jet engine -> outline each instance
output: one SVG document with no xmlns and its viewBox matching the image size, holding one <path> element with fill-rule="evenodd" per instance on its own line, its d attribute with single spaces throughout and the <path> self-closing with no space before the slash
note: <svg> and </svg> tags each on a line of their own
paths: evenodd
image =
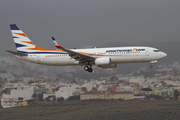
<svg viewBox="0 0 180 120">
<path fill-rule="evenodd" d="M 95 65 L 101 66 L 106 65 L 110 65 L 111 63 L 111 58 L 107 57 L 104 57 L 100 58 L 96 58 L 95 61 Z"/>
</svg>

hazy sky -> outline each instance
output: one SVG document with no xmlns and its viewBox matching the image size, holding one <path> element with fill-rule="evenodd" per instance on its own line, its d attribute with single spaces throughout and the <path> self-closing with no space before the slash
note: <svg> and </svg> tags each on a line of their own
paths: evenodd
<svg viewBox="0 0 180 120">
<path fill-rule="evenodd" d="M 55 49 L 54 45 L 51 39 L 51 36 L 54 36 L 59 43 L 63 46 L 67 48 L 72 48 L 76 47 L 79 48 L 83 46 L 87 46 L 91 45 L 96 46 L 100 46 L 112 42 L 123 42 L 134 43 L 139 42 L 162 41 L 180 41 L 180 0 L 0 0 L 0 38 L 1 42 L 0 47 L 0 56 L 5 55 L 9 55 L 9 53 L 3 52 L 8 49 L 16 51 L 15 47 L 10 30 L 9 25 L 13 23 L 17 24 L 25 33 L 37 46 L 51 49 Z"/>
</svg>

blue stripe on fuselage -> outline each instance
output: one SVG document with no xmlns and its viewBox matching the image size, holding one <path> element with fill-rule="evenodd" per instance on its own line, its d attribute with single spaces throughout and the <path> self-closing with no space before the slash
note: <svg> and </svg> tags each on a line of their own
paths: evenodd
<svg viewBox="0 0 180 120">
<path fill-rule="evenodd" d="M 68 53 L 56 52 L 28 52 L 18 51 L 19 53 L 30 54 L 70 54 Z"/>
</svg>

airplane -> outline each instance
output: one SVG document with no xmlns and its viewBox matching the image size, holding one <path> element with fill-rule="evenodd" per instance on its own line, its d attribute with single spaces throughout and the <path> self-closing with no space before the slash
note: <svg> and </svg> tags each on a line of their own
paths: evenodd
<svg viewBox="0 0 180 120">
<path fill-rule="evenodd" d="M 155 48 L 151 47 L 140 46 L 122 47 L 114 47 L 98 48 L 74 49 L 68 49 L 61 46 L 56 42 L 54 38 L 52 38 L 55 45 L 59 50 L 52 50 L 39 47 L 34 44 L 24 33 L 16 24 L 10 24 L 10 27 L 15 44 L 17 51 L 18 52 L 7 50 L 6 51 L 14 55 L 18 59 L 38 64 L 56 66 L 75 66 L 79 65 L 80 66 L 84 66 L 84 70 L 90 72 L 90 73 L 93 71 L 92 66 L 94 65 L 98 66 L 102 68 L 116 68 L 117 64 L 124 63 L 141 63 L 148 62 L 150 63 L 149 67 L 152 68 L 152 64 L 157 62 L 167 56 L 167 54 Z"/>
</svg>

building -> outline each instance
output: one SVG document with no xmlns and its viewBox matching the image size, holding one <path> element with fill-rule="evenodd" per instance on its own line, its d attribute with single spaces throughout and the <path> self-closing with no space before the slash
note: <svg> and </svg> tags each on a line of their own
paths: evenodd
<svg viewBox="0 0 180 120">
<path fill-rule="evenodd" d="M 12 97 L 18 100 L 18 98 L 22 97 L 24 101 L 25 100 L 28 100 L 33 99 L 32 96 L 34 92 L 34 89 L 32 88 L 28 88 L 30 89 L 20 90 L 11 90 L 11 93 Z"/>
<path fill-rule="evenodd" d="M 34 91 L 35 94 L 39 94 L 46 93 L 46 88 L 35 88 Z"/>
<path fill-rule="evenodd" d="M 113 86 L 110 84 L 104 83 L 103 86 L 103 91 L 107 91 L 108 89 L 109 88 Z"/>
<path fill-rule="evenodd" d="M 138 99 L 141 100 L 146 98 L 146 94 L 134 94 L 134 99 Z"/>
<path fill-rule="evenodd" d="M 34 81 L 34 77 L 23 77 L 22 80 L 23 78 L 23 83 L 27 83 L 31 81 Z"/>
<path fill-rule="evenodd" d="M 81 100 L 90 99 L 118 99 L 129 100 L 133 100 L 134 98 L 134 94 L 130 92 L 105 92 L 107 93 L 99 92 L 88 92 L 80 94 L 80 98 Z"/>
<path fill-rule="evenodd" d="M 104 93 L 98 92 L 88 92 L 80 94 L 80 98 L 81 100 L 94 99 L 104 99 Z"/>
<path fill-rule="evenodd" d="M 28 106 L 27 101 L 24 101 L 20 103 L 22 107 L 23 106 L 27 106 L 27 104 Z"/>
<path fill-rule="evenodd" d="M 15 90 L 17 88 L 13 87 L 15 88 L 5 88 L 5 93 L 7 94 L 11 94 L 11 90 Z"/>
<path fill-rule="evenodd" d="M 60 90 L 56 92 L 55 93 L 56 98 L 58 98 L 62 97 L 66 100 L 71 96 L 73 96 L 72 90 L 68 89 L 70 90 Z"/>
<path fill-rule="evenodd" d="M 14 107 L 18 106 L 18 103 L 15 98 L 14 98 L 10 95 L 7 94 L 3 94 L 1 100 L 1 106 L 4 108 Z"/>
<path fill-rule="evenodd" d="M 129 100 L 133 100 L 134 98 L 134 94 L 130 92 L 108 92 L 105 94 L 107 100 L 108 99 L 118 99 Z"/>
<path fill-rule="evenodd" d="M 45 98 L 49 97 L 47 98 L 51 98 L 55 97 L 55 93 L 43 93 L 43 99 L 47 99 Z"/>
<path fill-rule="evenodd" d="M 2 92 L 0 90 L 0 101 L 2 97 Z"/>
</svg>

